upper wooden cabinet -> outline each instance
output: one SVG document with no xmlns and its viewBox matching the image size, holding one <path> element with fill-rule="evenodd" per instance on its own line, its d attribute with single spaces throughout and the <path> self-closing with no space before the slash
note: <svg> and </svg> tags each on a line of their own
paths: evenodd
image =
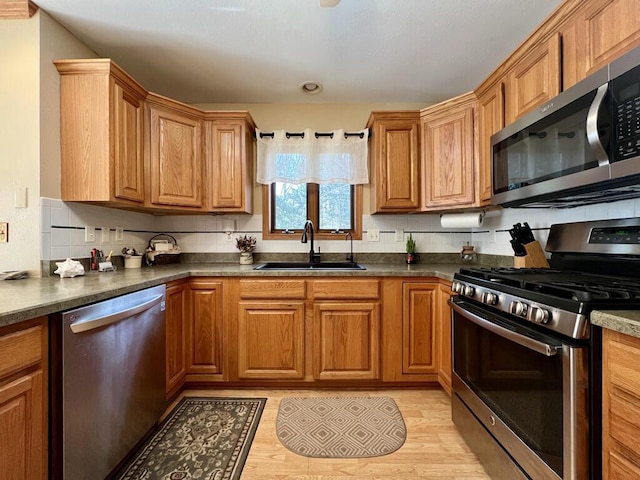
<svg viewBox="0 0 640 480">
<path fill-rule="evenodd" d="M 582 3 L 580 7 L 561 28 L 563 55 L 563 88 L 566 89 L 587 76 L 640 44 L 640 3 L 635 0 L 591 0 Z"/>
<path fill-rule="evenodd" d="M 538 106 L 558 95 L 561 90 L 561 71 L 560 34 L 555 34 L 546 41 L 540 44 L 520 58 L 507 75 L 505 87 L 505 101 L 506 123 L 510 124 L 518 118 Z"/>
<path fill-rule="evenodd" d="M 61 200 L 66 201 L 99 202 L 105 205 L 114 206 L 141 207 L 144 200 L 143 137 L 144 133 L 143 118 L 144 100 L 148 92 L 109 59 L 89 60 L 62 60 L 54 62 L 61 76 Z"/>
<path fill-rule="evenodd" d="M 247 111 L 203 111 L 168 98 L 148 92 L 108 58 L 84 60 L 61 60 L 54 62 L 61 76 L 61 200 L 98 203 L 107 206 L 146 211 L 205 213 L 209 212 L 252 213 L 254 139 L 255 124 Z"/>
<path fill-rule="evenodd" d="M 419 111 L 408 111 L 404 112 L 371 112 L 367 125 L 371 133 L 370 148 L 371 184 L 371 213 L 396 213 L 416 211 L 419 206 L 419 153 Z"/>
<path fill-rule="evenodd" d="M 478 129 L 478 190 L 479 200 L 481 204 L 486 204 L 490 202 L 492 191 L 491 165 L 492 157 L 491 136 L 501 130 L 505 126 L 504 119 L 504 85 L 501 81 L 491 85 L 485 90 L 477 93 L 478 101 L 477 107 Z"/>
<path fill-rule="evenodd" d="M 147 96 L 149 132 L 149 150 L 151 206 L 171 206 L 203 208 L 202 187 L 204 172 L 202 157 L 202 127 L 201 112 L 188 106 L 154 94 Z"/>
<path fill-rule="evenodd" d="M 256 126 L 248 112 L 205 112 L 205 160 L 207 168 L 207 208 L 218 212 L 239 213 L 252 213 L 253 208 L 253 169 L 254 145 L 253 136 Z"/>
<path fill-rule="evenodd" d="M 476 98 L 472 92 L 421 111 L 422 155 L 423 210 L 434 210 L 446 208 L 459 208 L 465 206 L 473 206 L 476 199 L 475 185 L 476 155 L 475 131 L 476 119 Z"/>
</svg>

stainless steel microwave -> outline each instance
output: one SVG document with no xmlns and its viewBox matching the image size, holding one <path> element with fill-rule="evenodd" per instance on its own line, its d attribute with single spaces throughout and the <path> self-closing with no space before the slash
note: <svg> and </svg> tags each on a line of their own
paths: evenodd
<svg viewBox="0 0 640 480">
<path fill-rule="evenodd" d="M 640 46 L 591 75 L 559 95 L 537 110 L 526 115 L 492 136 L 492 203 L 508 207 L 568 207 L 640 197 Z"/>
</svg>

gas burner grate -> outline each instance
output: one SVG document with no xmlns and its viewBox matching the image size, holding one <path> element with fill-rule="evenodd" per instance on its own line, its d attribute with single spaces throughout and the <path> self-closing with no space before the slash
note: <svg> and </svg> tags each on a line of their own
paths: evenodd
<svg viewBox="0 0 640 480">
<path fill-rule="evenodd" d="M 607 300 L 617 300 L 640 299 L 640 284 L 633 282 L 621 282 L 614 280 L 604 279 L 600 281 L 582 281 L 574 282 L 568 281 L 534 282 L 524 286 L 528 290 L 535 291 L 542 294 L 584 302 Z"/>
</svg>

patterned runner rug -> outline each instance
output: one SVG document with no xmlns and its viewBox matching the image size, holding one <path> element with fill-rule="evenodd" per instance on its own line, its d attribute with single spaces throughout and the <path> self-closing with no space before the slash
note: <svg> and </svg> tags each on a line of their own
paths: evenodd
<svg viewBox="0 0 640 480">
<path fill-rule="evenodd" d="M 308 457 L 331 458 L 358 458 L 380 456 L 394 452 L 404 444 L 406 437 L 406 429 L 403 418 L 394 401 L 387 397 L 339 397 L 335 398 L 285 398 L 280 402 L 276 424 L 277 435 L 282 444 L 294 453 Z"/>
<path fill-rule="evenodd" d="M 239 479 L 267 399 L 260 398 L 226 398 L 184 397 L 159 426 L 156 433 L 143 445 L 130 462 L 116 478 L 120 480 L 188 480 L 194 479 L 213 480 L 235 480 Z"/>
</svg>

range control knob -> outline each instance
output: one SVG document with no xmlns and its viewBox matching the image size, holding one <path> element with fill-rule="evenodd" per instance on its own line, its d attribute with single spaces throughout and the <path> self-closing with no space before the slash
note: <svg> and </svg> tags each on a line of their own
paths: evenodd
<svg viewBox="0 0 640 480">
<path fill-rule="evenodd" d="M 549 311 L 541 308 L 536 307 L 532 307 L 532 313 L 531 318 L 532 318 L 534 322 L 539 323 L 545 324 L 549 322 L 550 318 L 550 316 Z"/>
<path fill-rule="evenodd" d="M 516 315 L 521 316 L 526 316 L 527 310 L 527 305 L 519 301 L 512 301 L 509 308 L 510 312 Z"/>
<path fill-rule="evenodd" d="M 484 292 L 482 295 L 482 301 L 484 304 L 491 305 L 496 305 L 498 300 L 498 298 L 496 294 L 491 292 Z"/>
<path fill-rule="evenodd" d="M 464 295 L 468 297 L 473 297 L 475 293 L 475 288 L 471 286 L 467 285 L 464 289 Z"/>
<path fill-rule="evenodd" d="M 454 281 L 452 284 L 452 291 L 455 293 L 462 293 L 463 285 L 458 281 Z"/>
</svg>

